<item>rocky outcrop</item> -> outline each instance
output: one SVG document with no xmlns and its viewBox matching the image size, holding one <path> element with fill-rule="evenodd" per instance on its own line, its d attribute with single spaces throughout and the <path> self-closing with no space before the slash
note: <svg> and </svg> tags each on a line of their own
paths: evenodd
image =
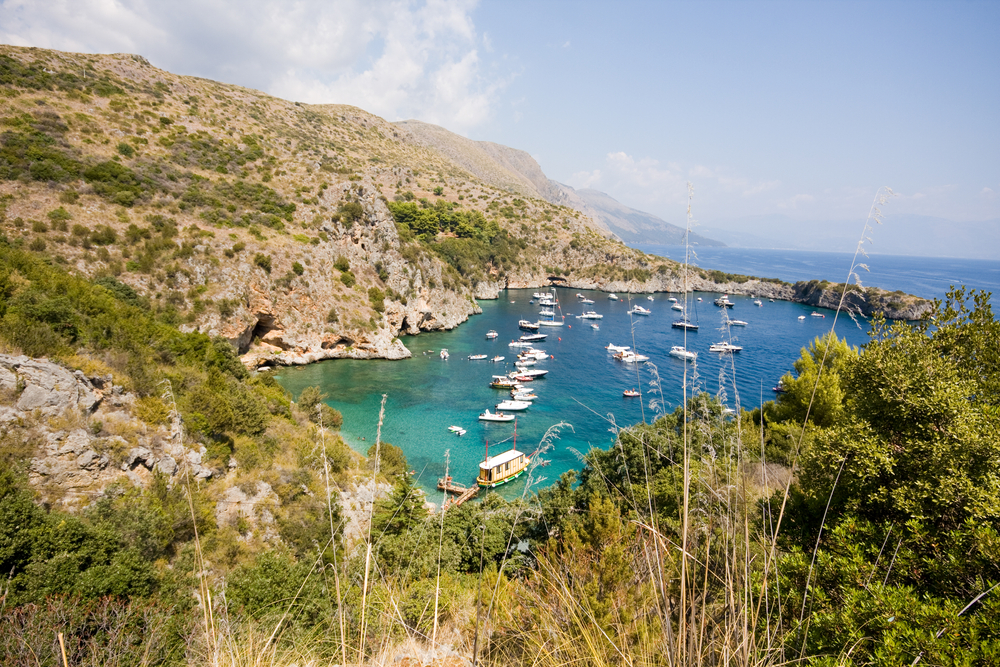
<svg viewBox="0 0 1000 667">
<path fill-rule="evenodd" d="M 280 504 L 280 500 L 269 484 L 263 481 L 256 481 L 250 488 L 235 486 L 226 489 L 216 504 L 215 514 L 218 526 L 231 526 L 242 528 L 241 536 L 252 530 L 258 530 L 260 538 L 266 541 L 273 541 L 279 538 L 276 528 L 274 511 Z"/>
<path fill-rule="evenodd" d="M 56 364 L 23 356 L 0 355 L 0 390 L 15 398 L 14 404 L 6 409 L 21 413 L 37 412 L 42 415 L 50 416 L 63 414 L 67 409 L 89 414 L 94 411 L 103 397 L 81 371 L 72 372 Z"/>
<path fill-rule="evenodd" d="M 29 481 L 41 490 L 50 489 L 57 502 L 72 507 L 86 502 L 101 494 L 111 483 L 126 482 L 137 486 L 148 484 L 156 472 L 171 478 L 183 473 L 195 479 L 207 479 L 216 473 L 204 464 L 205 447 L 181 442 L 179 423 L 166 427 L 151 427 L 132 415 L 135 398 L 113 383 L 111 375 L 88 377 L 80 370 L 72 371 L 48 360 L 0 354 L 0 426 L 7 428 L 8 434 L 35 445 L 27 463 Z"/>
</svg>

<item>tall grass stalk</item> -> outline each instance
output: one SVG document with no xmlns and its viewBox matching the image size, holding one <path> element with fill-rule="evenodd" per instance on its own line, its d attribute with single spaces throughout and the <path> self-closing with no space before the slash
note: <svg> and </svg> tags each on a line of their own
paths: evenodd
<svg viewBox="0 0 1000 667">
<path fill-rule="evenodd" d="M 371 531 L 375 502 L 373 497 L 370 507 L 367 533 L 364 578 L 362 593 L 359 640 L 357 655 L 359 664 L 364 662 L 364 650 L 367 626 L 367 605 L 369 578 L 372 555 L 372 546 Z M 386 399 L 387 395 L 383 393 L 380 408 L 379 418 L 377 429 L 375 448 L 375 459 L 373 475 L 373 483 L 374 485 L 379 470 L 380 456 L 380 445 L 381 429 L 383 425 Z"/>
</svg>

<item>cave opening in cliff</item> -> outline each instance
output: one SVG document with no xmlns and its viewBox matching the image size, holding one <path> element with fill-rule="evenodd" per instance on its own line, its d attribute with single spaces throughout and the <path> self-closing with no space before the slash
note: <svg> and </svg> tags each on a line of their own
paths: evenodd
<svg viewBox="0 0 1000 667">
<path fill-rule="evenodd" d="M 272 315 L 261 313 L 256 314 L 257 320 L 250 337 L 250 342 L 257 340 L 263 340 L 267 334 L 276 328 L 275 324 L 275 320 Z M 245 352 L 244 349 L 241 353 Z"/>
</svg>

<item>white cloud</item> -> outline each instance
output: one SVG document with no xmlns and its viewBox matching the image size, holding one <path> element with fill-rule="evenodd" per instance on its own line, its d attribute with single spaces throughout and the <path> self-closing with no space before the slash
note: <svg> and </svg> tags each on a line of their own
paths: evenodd
<svg viewBox="0 0 1000 667">
<path fill-rule="evenodd" d="M 237 83 L 305 102 L 350 103 L 393 120 L 413 117 L 446 125 L 451 129 L 462 131 L 487 120 L 510 77 L 486 75 L 479 48 L 491 52 L 489 36 L 478 34 L 471 15 L 476 0 L 299 0 L 291 4 L 256 0 L 175 0 L 169 3 L 145 0 L 1 0 L 0 5 L 0 42 L 86 52 L 129 52 L 143 54 L 156 65 L 172 71 Z"/>
</svg>

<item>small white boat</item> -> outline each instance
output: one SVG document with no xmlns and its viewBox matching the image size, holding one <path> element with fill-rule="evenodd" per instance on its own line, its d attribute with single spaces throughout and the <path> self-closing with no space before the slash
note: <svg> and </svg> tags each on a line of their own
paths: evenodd
<svg viewBox="0 0 1000 667">
<path fill-rule="evenodd" d="M 448 430 L 452 432 L 456 432 L 464 430 L 462 427 L 453 425 L 448 427 Z"/>
<path fill-rule="evenodd" d="M 654 301 L 654 297 L 652 295 L 648 295 L 647 298 L 648 301 Z"/>
<path fill-rule="evenodd" d="M 470 355 L 468 358 L 470 360 L 479 360 L 486 359 L 488 355 L 482 354 L 478 354 L 474 355 Z"/>
<path fill-rule="evenodd" d="M 704 300 L 700 297 L 698 297 L 697 300 L 698 302 L 702 302 Z"/>
<path fill-rule="evenodd" d="M 825 315 L 814 311 L 810 314 L 811 317 L 824 318 L 825 318 Z"/>
<path fill-rule="evenodd" d="M 529 391 L 525 391 L 511 390 L 511 396 L 513 400 L 522 401 L 532 401 L 538 398 L 537 395 Z"/>
<path fill-rule="evenodd" d="M 544 360 L 548 358 L 548 354 L 546 351 L 532 348 L 521 353 L 518 357 L 527 358 L 532 358 L 536 360 Z"/>
<path fill-rule="evenodd" d="M 674 297 L 669 297 L 669 299 L 668 300 L 673 303 L 677 303 L 678 299 Z"/>
<path fill-rule="evenodd" d="M 531 334 L 526 334 L 519 337 L 519 340 L 523 342 L 528 342 L 541 341 L 547 339 L 547 334 L 533 333 Z"/>
<path fill-rule="evenodd" d="M 733 308 L 735 304 L 728 299 L 728 294 L 724 294 L 713 302 L 715 305 L 720 307 Z"/>
<path fill-rule="evenodd" d="M 770 297 L 769 302 L 773 302 L 772 303 L 775 301 L 773 300 L 775 299 L 771 298 Z"/>
<path fill-rule="evenodd" d="M 550 371 L 542 369 L 528 369 L 526 370 L 520 370 L 510 373 L 510 377 L 525 377 L 534 378 L 541 377 L 545 375 Z"/>
<path fill-rule="evenodd" d="M 682 346 L 672 346 L 669 355 L 686 360 L 696 360 L 697 356 L 696 352 L 686 350 L 686 348 Z"/>
<path fill-rule="evenodd" d="M 635 315 L 651 315 L 651 310 L 645 308 L 637 304 L 629 311 L 629 312 Z"/>
<path fill-rule="evenodd" d="M 607 298 L 610 300 L 616 300 L 616 302 L 619 298 L 616 294 L 612 293 L 610 293 Z"/>
<path fill-rule="evenodd" d="M 754 305 L 755 305 L 759 307 L 763 305 L 762 301 L 760 299 L 756 299 L 753 301 Z"/>
<path fill-rule="evenodd" d="M 525 341 L 517 340 L 512 342 L 508 344 L 509 347 L 522 348 L 531 348 L 531 342 Z"/>
<path fill-rule="evenodd" d="M 440 351 L 440 355 L 439 355 L 441 359 L 446 360 L 450 357 L 449 353 L 447 349 L 443 349 Z"/>
<path fill-rule="evenodd" d="M 541 320 L 537 323 L 541 326 L 558 327 L 564 326 L 564 322 L 560 321 L 550 320 Z"/>
<path fill-rule="evenodd" d="M 533 366 L 537 363 L 535 359 L 531 358 L 525 358 L 515 362 L 515 366 L 519 368 Z"/>
<path fill-rule="evenodd" d="M 579 319 L 603 319 L 603 315 L 598 313 L 594 311 L 587 311 L 582 314 L 576 317 Z"/>
<path fill-rule="evenodd" d="M 496 409 L 498 412 L 507 411 L 522 411 L 532 406 L 532 403 L 528 401 L 506 400 L 496 405 Z"/>
<path fill-rule="evenodd" d="M 543 293 L 539 292 L 537 292 L 532 295 L 534 299 L 546 299 L 550 297 L 551 295 L 547 292 Z"/>
<path fill-rule="evenodd" d="M 615 355 L 615 358 L 626 363 L 639 363 L 648 361 L 649 357 L 645 355 L 638 354 L 630 351 L 626 351 Z"/>
<path fill-rule="evenodd" d="M 554 317 L 555 313 L 553 310 L 549 309 L 543 309 L 539 311 L 539 315 L 541 316 L 550 317 Z"/>
<path fill-rule="evenodd" d="M 487 332 L 486 337 L 488 339 L 494 339 L 498 337 L 498 333 L 495 330 L 491 330 Z"/>
<path fill-rule="evenodd" d="M 502 361 L 506 358 L 505 357 L 500 355 L 498 355 L 489 360 L 492 362 L 498 362 Z"/>
<path fill-rule="evenodd" d="M 593 304 L 594 302 L 593 300 L 586 298 L 585 298 L 581 300 L 580 303 L 585 304 Z"/>
<path fill-rule="evenodd" d="M 671 309 L 677 311 L 683 311 L 683 306 L 676 302 L 671 305 Z"/>
<path fill-rule="evenodd" d="M 800 321 L 803 321 L 807 318 L 803 315 L 801 315 L 796 318 Z"/>
<path fill-rule="evenodd" d="M 527 320 L 521 319 L 518 324 L 519 328 L 527 330 L 533 330 L 538 331 L 538 326 L 537 322 L 532 322 Z"/>
<path fill-rule="evenodd" d="M 725 353 L 733 353 L 741 351 L 744 348 L 727 342 L 713 343 L 709 349 L 710 352 Z"/>
<path fill-rule="evenodd" d="M 598 330 L 601 328 L 596 324 L 592 324 L 590 325 L 593 330 Z"/>
<path fill-rule="evenodd" d="M 745 321 L 740 320 L 736 319 L 738 320 L 729 320 L 729 324 L 732 326 L 741 326 L 745 327 L 749 324 Z"/>
<path fill-rule="evenodd" d="M 641 396 L 640 391 L 633 389 L 628 390 L 623 390 L 623 397 L 637 397 Z"/>
<path fill-rule="evenodd" d="M 687 318 L 681 318 L 683 319 L 676 320 L 671 324 L 672 328 L 683 329 L 693 331 L 698 331 L 699 325 L 695 323 L 691 323 Z"/>
<path fill-rule="evenodd" d="M 630 346 L 619 346 L 612 344 L 608 344 L 605 349 L 606 349 L 610 352 L 614 353 L 626 351 L 630 349 Z"/>
<path fill-rule="evenodd" d="M 490 385 L 491 388 L 498 389 L 510 389 L 519 388 L 521 385 L 515 380 L 505 375 L 494 375 Z"/>
<path fill-rule="evenodd" d="M 515 417 L 514 415 L 506 415 L 501 412 L 491 413 L 489 409 L 485 409 L 483 413 L 479 415 L 478 419 L 482 421 L 503 422 L 509 422 L 514 421 Z"/>
</svg>

